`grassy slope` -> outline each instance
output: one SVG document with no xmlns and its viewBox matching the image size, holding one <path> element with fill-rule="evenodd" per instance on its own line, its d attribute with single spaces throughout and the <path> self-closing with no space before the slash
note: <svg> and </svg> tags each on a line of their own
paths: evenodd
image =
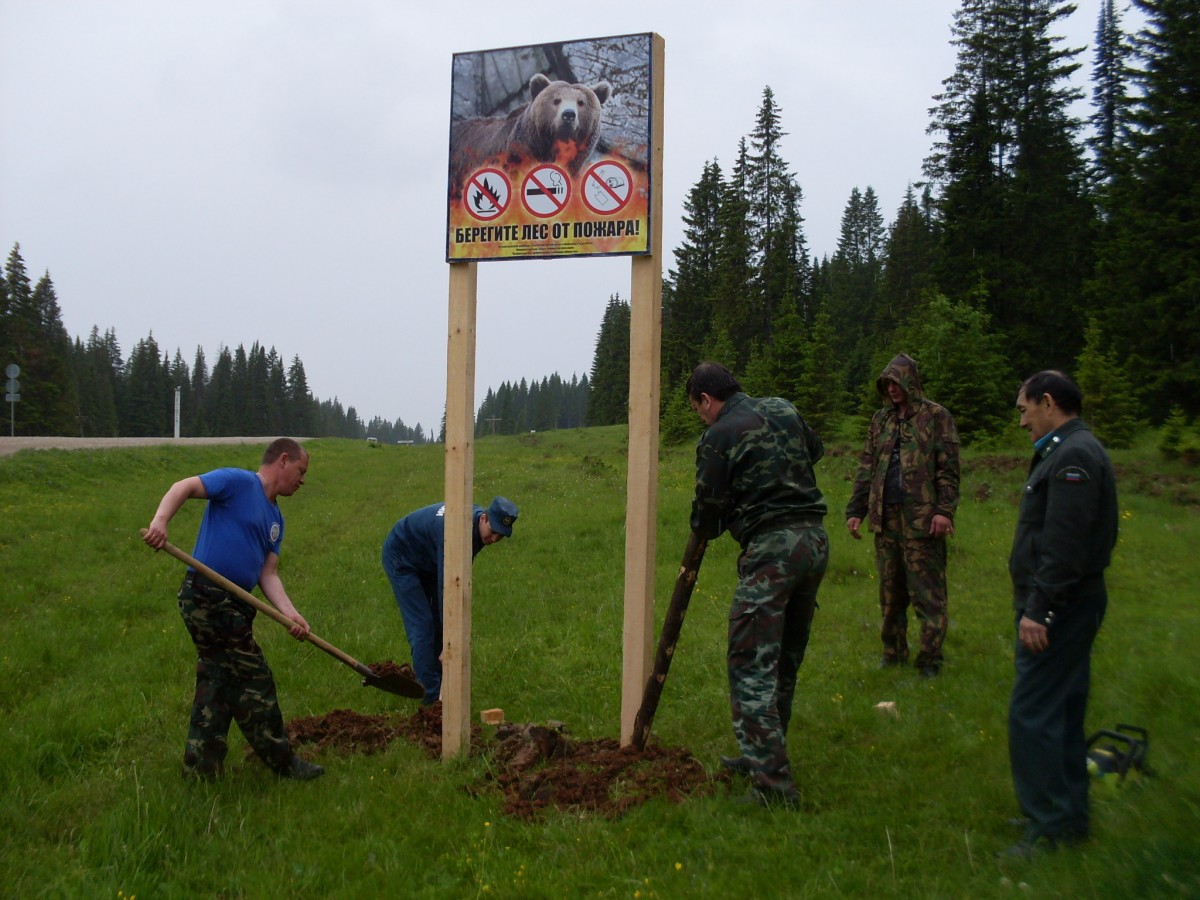
<svg viewBox="0 0 1200 900">
<path fill-rule="evenodd" d="M 952 618 L 945 677 L 929 684 L 910 671 L 880 671 L 871 544 L 851 541 L 840 524 L 855 455 L 835 447 L 819 471 L 831 508 L 832 561 L 799 691 L 789 745 L 803 793 L 803 812 L 781 815 L 737 806 L 726 796 L 644 806 L 616 823 L 560 814 L 530 825 L 501 818 L 498 798 L 467 793 L 485 762 L 440 763 L 403 744 L 377 756 L 321 758 L 329 774 L 311 785 L 279 782 L 242 754 L 243 740 L 233 728 L 230 773 L 216 785 L 183 783 L 177 773 L 190 699 L 193 655 L 172 599 L 182 566 L 142 546 L 138 535 L 170 481 L 222 465 L 256 467 L 256 447 L 23 453 L 0 461 L 0 761 L 0 870 L 9 893 L 22 896 L 477 896 L 1006 896 L 1022 881 L 1040 894 L 1070 896 L 1195 895 L 1200 889 L 1196 831 L 1200 816 L 1196 575 L 1200 517 L 1164 488 L 1151 451 L 1121 454 L 1123 532 L 1110 580 L 1112 603 L 1096 649 L 1090 729 L 1131 721 L 1150 729 L 1155 779 L 1096 801 L 1095 838 L 1085 849 L 1019 866 L 992 858 L 1013 837 L 1003 820 L 1015 813 L 1007 767 L 1005 712 L 1011 677 L 1011 620 L 1005 563 L 1022 471 L 968 459 L 950 568 Z M 482 439 L 476 447 L 476 499 L 503 492 L 522 506 L 516 537 L 483 552 L 474 566 L 473 707 L 503 707 L 510 721 L 562 720 L 581 739 L 617 735 L 619 718 L 625 461 L 623 428 Z M 288 589 L 316 632 L 366 662 L 407 659 L 402 627 L 377 559 L 382 538 L 399 514 L 441 498 L 442 457 L 438 447 L 379 447 L 333 440 L 312 442 L 309 484 L 283 504 L 289 527 L 282 569 Z M 655 724 L 656 741 L 689 747 L 708 766 L 733 749 L 725 688 L 723 627 L 737 550 L 727 536 L 710 546 Z M 360 712 L 407 711 L 406 700 L 360 688 L 353 672 L 264 619 L 256 630 L 276 673 L 286 717 L 352 708 Z M 690 449 L 664 450 L 659 497 L 658 597 L 660 618 L 684 547 L 692 474 Z M 190 551 L 201 507 L 192 503 L 175 518 L 173 540 Z M 873 707 L 881 699 L 897 702 L 900 718 L 884 718 Z"/>
</svg>

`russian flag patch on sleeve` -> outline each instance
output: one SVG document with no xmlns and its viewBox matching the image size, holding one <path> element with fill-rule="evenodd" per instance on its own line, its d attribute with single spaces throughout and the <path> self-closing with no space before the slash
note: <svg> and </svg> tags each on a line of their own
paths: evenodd
<svg viewBox="0 0 1200 900">
<path fill-rule="evenodd" d="M 1077 466 L 1067 466 L 1060 470 L 1056 474 L 1056 479 L 1071 483 L 1083 483 L 1090 480 L 1090 476 L 1086 470 Z"/>
</svg>

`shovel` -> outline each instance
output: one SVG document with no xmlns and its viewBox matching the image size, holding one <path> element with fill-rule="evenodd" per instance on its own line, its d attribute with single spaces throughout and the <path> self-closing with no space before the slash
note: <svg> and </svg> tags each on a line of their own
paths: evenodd
<svg viewBox="0 0 1200 900">
<path fill-rule="evenodd" d="M 422 684 L 398 672 L 379 673 L 311 632 L 304 639 L 356 671 L 363 677 L 362 686 L 374 687 L 398 695 L 411 698 L 422 698 L 425 692 Z M 261 600 L 180 549 L 168 542 L 161 548 L 224 589 L 286 627 L 290 629 L 295 623 L 273 606 Z M 141 533 L 145 536 L 146 528 Z"/>
<path fill-rule="evenodd" d="M 639 751 L 644 750 L 682 627 L 684 619 L 708 542 L 691 531 L 663 625 L 651 675 L 648 679 L 644 689 L 642 702 L 635 719 L 631 741 L 633 747 Z"/>
</svg>

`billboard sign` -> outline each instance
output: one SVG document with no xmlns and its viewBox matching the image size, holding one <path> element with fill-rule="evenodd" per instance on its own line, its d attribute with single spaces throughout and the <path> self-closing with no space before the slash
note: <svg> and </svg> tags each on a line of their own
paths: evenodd
<svg viewBox="0 0 1200 900">
<path fill-rule="evenodd" d="M 651 182 L 652 108 L 651 34 L 647 33 L 457 54 L 453 57 L 447 219 L 447 261 L 649 254 Z"/>
</svg>

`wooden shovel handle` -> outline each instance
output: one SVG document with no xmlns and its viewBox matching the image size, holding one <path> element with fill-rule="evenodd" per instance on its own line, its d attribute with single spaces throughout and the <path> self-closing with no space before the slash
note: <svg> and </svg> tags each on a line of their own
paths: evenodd
<svg viewBox="0 0 1200 900">
<path fill-rule="evenodd" d="M 295 624 L 292 620 L 273 606 L 259 599 L 249 592 L 169 542 L 165 542 L 161 549 L 180 560 L 205 577 L 289 629 Z M 310 631 L 305 640 L 352 668 L 365 677 L 374 676 L 374 672 L 367 666 Z M 142 528 L 141 533 L 144 538 L 147 530 Z"/>
<path fill-rule="evenodd" d="M 673 592 L 663 625 L 651 675 L 645 685 L 641 705 L 636 715 L 631 740 L 632 746 L 639 751 L 645 748 L 690 600 L 706 550 L 707 540 L 699 537 L 695 532 L 690 532 Z"/>
</svg>

